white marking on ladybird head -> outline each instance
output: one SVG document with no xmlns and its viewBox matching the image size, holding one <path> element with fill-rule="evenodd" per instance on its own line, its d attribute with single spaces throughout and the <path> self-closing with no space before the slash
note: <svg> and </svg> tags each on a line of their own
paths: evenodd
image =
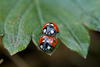
<svg viewBox="0 0 100 67">
<path fill-rule="evenodd" d="M 45 42 L 45 40 L 41 41 L 44 42 Z"/>
<path fill-rule="evenodd" d="M 49 24 L 52 26 L 53 26 L 53 24 Z"/>
<path fill-rule="evenodd" d="M 46 33 L 46 29 L 44 29 L 43 32 Z"/>
<path fill-rule="evenodd" d="M 55 33 L 53 32 L 55 31 L 51 30 L 51 34 Z"/>
<path fill-rule="evenodd" d="M 45 41 L 49 43 L 49 40 Z"/>
<path fill-rule="evenodd" d="M 47 47 L 48 51 L 51 47 L 49 46 Z"/>
<path fill-rule="evenodd" d="M 40 47 L 42 50 L 43 46 L 43 45 L 41 45 Z"/>
</svg>

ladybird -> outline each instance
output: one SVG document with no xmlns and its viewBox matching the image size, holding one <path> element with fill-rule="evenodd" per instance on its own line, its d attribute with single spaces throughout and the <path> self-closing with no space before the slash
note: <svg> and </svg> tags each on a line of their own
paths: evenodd
<svg viewBox="0 0 100 67">
<path fill-rule="evenodd" d="M 42 33 L 48 36 L 55 36 L 58 32 L 59 34 L 59 30 L 56 24 L 52 22 L 49 22 L 45 24 L 44 25 L 42 28 Z"/>
<path fill-rule="evenodd" d="M 38 44 L 39 49 L 45 52 L 49 52 L 48 53 L 52 52 L 55 47 L 55 46 L 57 43 L 57 39 L 58 38 L 49 36 L 43 35 L 40 37 L 39 43 L 38 41 L 39 46 Z"/>
</svg>

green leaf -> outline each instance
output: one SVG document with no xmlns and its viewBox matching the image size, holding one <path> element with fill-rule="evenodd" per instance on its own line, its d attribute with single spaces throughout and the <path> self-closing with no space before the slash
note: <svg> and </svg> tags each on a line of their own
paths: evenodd
<svg viewBox="0 0 100 67">
<path fill-rule="evenodd" d="M 84 22 L 85 25 L 91 29 L 96 30 L 98 29 L 99 31 L 100 27 L 100 22 L 99 24 L 100 20 L 100 8 L 99 10 L 100 5 L 98 4 L 100 4 L 100 0 L 87 0 L 89 1 L 85 0 L 77 0 L 73 2 L 75 3 L 74 4 L 78 7 L 79 7 L 79 8 L 82 12 L 81 21 Z"/>
<path fill-rule="evenodd" d="M 67 47 L 73 51 L 77 52 L 78 53 L 85 58 L 87 55 L 89 45 L 90 41 L 88 30 L 85 28 L 83 24 L 84 24 L 89 28 L 94 30 L 99 29 L 100 29 L 100 22 L 99 24 L 100 18 L 100 8 L 99 10 L 100 4 L 99 6 L 100 2 L 99 0 L 0 0 L 0 35 L 4 35 L 2 39 L 3 44 L 5 47 L 9 52 L 12 55 L 26 48 L 30 41 L 32 36 L 32 39 L 36 46 L 38 46 L 38 42 L 40 37 L 42 34 L 41 30 L 43 25 L 47 22 L 51 21 L 55 23 L 56 23 L 59 28 L 60 31 L 59 36 L 57 36 Z"/>
<path fill-rule="evenodd" d="M 37 25 L 38 25 L 38 21 L 37 20 L 39 19 L 35 18 L 38 16 L 34 13 L 36 13 L 35 9 L 32 8 L 34 8 L 33 3 L 33 1 L 31 0 L 26 1 L 28 0 L 23 1 L 25 0 L 16 0 L 18 1 L 14 0 L 16 1 L 12 2 L 13 3 L 13 7 L 8 7 L 12 9 L 10 10 L 9 10 L 8 14 L 5 18 L 4 25 L 5 35 L 3 37 L 2 41 L 5 47 L 9 52 L 11 55 L 12 55 L 18 52 L 19 51 L 20 51 L 26 48 L 29 43 L 31 39 L 32 32 Z M 4 11 L 6 10 L 5 8 Z"/>
</svg>

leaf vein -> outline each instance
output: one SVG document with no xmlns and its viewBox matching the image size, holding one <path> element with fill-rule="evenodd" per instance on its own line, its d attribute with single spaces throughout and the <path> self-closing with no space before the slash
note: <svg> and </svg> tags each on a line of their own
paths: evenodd
<svg viewBox="0 0 100 67">
<path fill-rule="evenodd" d="M 39 4 L 39 1 L 37 0 L 35 0 L 36 4 L 36 6 L 39 17 L 41 24 L 43 27 L 43 22 L 44 22 L 41 11 Z"/>
<path fill-rule="evenodd" d="M 67 26 L 70 32 L 80 45 L 80 46 L 82 49 L 81 44 L 81 43 L 77 36 L 75 34 L 70 27 L 68 23 L 66 23 L 64 19 L 58 15 L 58 17 L 63 23 L 63 24 Z"/>
<path fill-rule="evenodd" d="M 19 0 L 12 10 L 11 10 L 5 20 L 4 29 L 7 34 L 6 27 L 7 23 L 9 19 L 11 16 L 11 15 L 19 4 L 23 1 L 21 0 Z"/>
<path fill-rule="evenodd" d="M 27 14 L 32 8 L 32 6 L 29 6 L 29 7 L 25 12 L 22 17 L 19 23 L 19 25 L 18 36 L 16 40 L 16 45 L 17 43 L 19 40 L 20 35 L 19 37 L 20 34 L 23 21 L 23 20 Z"/>
</svg>

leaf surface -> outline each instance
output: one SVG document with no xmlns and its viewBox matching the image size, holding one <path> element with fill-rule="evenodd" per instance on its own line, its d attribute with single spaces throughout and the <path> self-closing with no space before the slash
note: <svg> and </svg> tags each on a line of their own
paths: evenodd
<svg viewBox="0 0 100 67">
<path fill-rule="evenodd" d="M 38 45 L 38 43 L 39 39 L 42 34 L 42 30 L 41 30 L 43 25 L 47 22 L 53 21 L 52 22 L 56 23 L 59 28 L 60 32 L 57 36 L 68 48 L 78 53 L 82 56 L 84 57 L 87 56 L 88 49 L 90 42 L 89 34 L 87 29 L 85 28 L 83 24 L 84 24 L 89 28 L 94 30 L 99 29 L 100 29 L 100 25 L 99 21 L 100 19 L 99 14 L 100 10 L 99 9 L 99 5 L 100 1 L 98 0 L 94 1 L 96 0 L 1 0 L 0 3 L 0 35 L 4 35 L 2 39 L 3 44 L 5 47 L 9 52 L 12 55 L 26 48 L 30 41 L 32 36 L 32 39 L 36 46 Z"/>
</svg>

